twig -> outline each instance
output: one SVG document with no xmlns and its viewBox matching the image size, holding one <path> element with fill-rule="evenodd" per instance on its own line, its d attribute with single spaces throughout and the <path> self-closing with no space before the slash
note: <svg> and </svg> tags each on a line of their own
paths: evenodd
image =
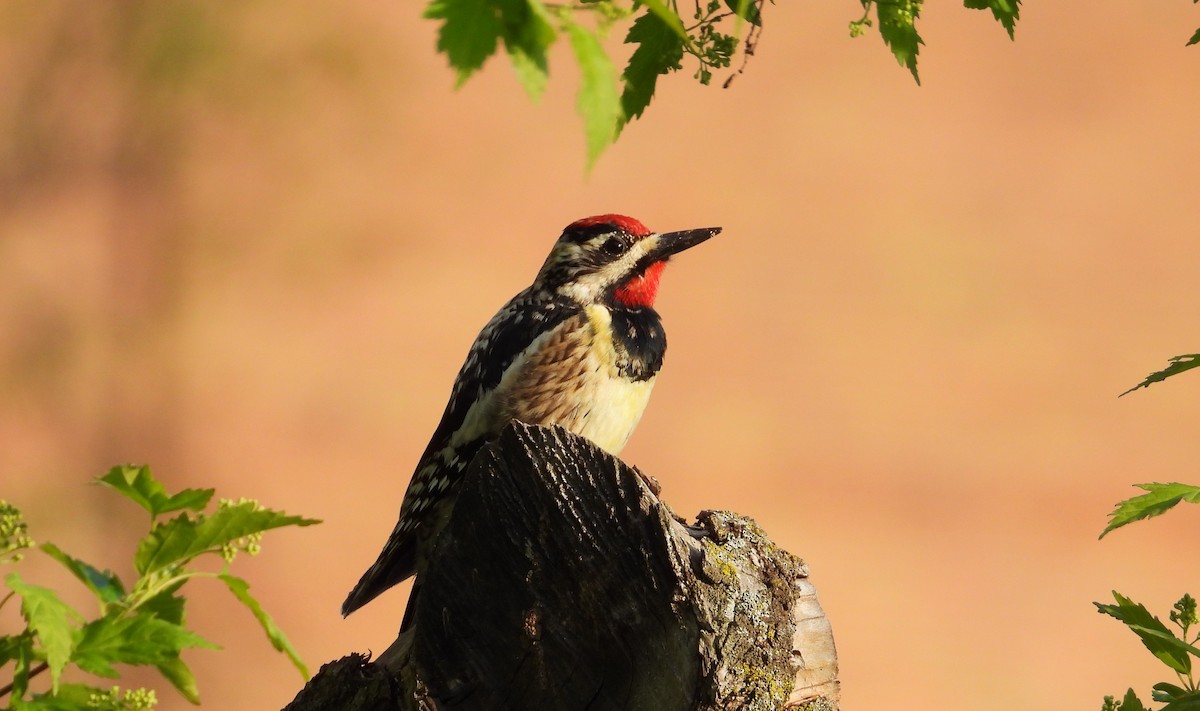
<svg viewBox="0 0 1200 711">
<path fill-rule="evenodd" d="M 28 674 L 28 679 L 31 679 L 48 669 L 48 663 L 43 662 L 31 670 Z M 0 688 L 0 699 L 13 691 L 15 684 L 15 678 L 14 681 Z"/>
</svg>

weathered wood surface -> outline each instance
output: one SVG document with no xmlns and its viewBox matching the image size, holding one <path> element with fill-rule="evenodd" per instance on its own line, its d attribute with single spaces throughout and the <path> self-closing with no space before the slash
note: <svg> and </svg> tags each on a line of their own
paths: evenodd
<svg viewBox="0 0 1200 711">
<path fill-rule="evenodd" d="M 356 655 L 326 665 L 286 709 L 424 710 L 557 709 L 622 710 L 837 709 L 839 693 L 833 638 L 802 561 L 774 545 L 752 520 L 728 512 L 704 511 L 689 525 L 675 517 L 634 469 L 568 432 L 514 423 L 474 460 L 413 604 L 414 624 L 384 656 L 394 675 Z"/>
</svg>

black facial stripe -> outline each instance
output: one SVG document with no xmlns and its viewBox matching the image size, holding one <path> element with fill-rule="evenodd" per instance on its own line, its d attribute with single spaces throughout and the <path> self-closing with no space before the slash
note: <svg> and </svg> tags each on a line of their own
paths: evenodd
<svg viewBox="0 0 1200 711">
<path fill-rule="evenodd" d="M 636 263 L 631 273 L 635 275 L 641 275 L 648 267 L 657 262 L 663 262 L 668 261 L 669 257 L 663 257 L 653 253 L 644 256 Z"/>
</svg>

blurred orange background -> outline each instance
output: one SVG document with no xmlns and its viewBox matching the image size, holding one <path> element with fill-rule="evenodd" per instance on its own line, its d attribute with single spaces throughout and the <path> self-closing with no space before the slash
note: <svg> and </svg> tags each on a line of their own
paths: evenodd
<svg viewBox="0 0 1200 711">
<path fill-rule="evenodd" d="M 145 515 L 87 482 L 117 462 L 147 462 L 170 489 L 199 485 L 325 520 L 321 527 L 268 533 L 261 558 L 234 563 L 313 668 L 351 651 L 382 650 L 392 639 L 407 596 L 407 584 L 343 621 L 337 607 L 389 533 L 413 465 L 433 429 L 470 341 L 503 301 L 528 283 L 563 225 L 584 215 L 623 211 L 660 230 L 722 225 L 724 234 L 673 263 L 658 300 L 672 343 L 653 401 L 623 458 L 662 480 L 665 498 L 683 515 L 720 507 L 753 516 L 782 545 L 806 559 L 837 637 L 846 709 L 1098 709 L 1102 695 L 1167 679 L 1130 631 L 1093 610 L 1115 588 L 1163 614 L 1184 590 L 1198 591 L 1193 559 L 1197 511 L 1183 510 L 1096 541 L 1108 511 L 1140 481 L 1199 480 L 1195 431 L 1200 376 L 1190 374 L 1118 400 L 1115 396 L 1175 354 L 1196 351 L 1197 187 L 1200 48 L 1183 47 L 1200 20 L 1191 3 L 1027 3 L 1013 44 L 989 14 L 933 2 L 924 9 L 920 88 L 875 37 L 848 38 L 857 2 L 769 5 L 759 51 L 729 89 L 699 87 L 683 73 L 660 82 L 659 97 L 587 176 L 574 96 L 577 73 L 564 41 L 556 46 L 548 95 L 532 105 L 501 57 L 458 91 L 419 4 L 361 0 L 332 4 L 78 3 L 8 0 L 0 13 L 0 495 L 22 506 L 36 538 L 124 574 Z M 226 650 L 187 652 L 207 708 L 268 710 L 289 702 L 302 680 L 223 589 L 195 582 L 189 624 Z M 27 580 L 68 590 L 89 614 L 87 593 L 45 557 L 32 553 L 20 569 Z M 189 707 L 160 683 L 161 710 Z"/>
</svg>

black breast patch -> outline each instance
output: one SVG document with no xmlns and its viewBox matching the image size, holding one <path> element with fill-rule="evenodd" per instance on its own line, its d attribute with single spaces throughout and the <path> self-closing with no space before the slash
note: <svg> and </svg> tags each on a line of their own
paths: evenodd
<svg viewBox="0 0 1200 711">
<path fill-rule="evenodd" d="M 611 308 L 611 325 L 614 344 L 618 355 L 617 370 L 624 376 L 636 381 L 643 381 L 654 377 L 662 367 L 666 346 L 666 337 L 659 315 L 652 308 Z"/>
</svg>

